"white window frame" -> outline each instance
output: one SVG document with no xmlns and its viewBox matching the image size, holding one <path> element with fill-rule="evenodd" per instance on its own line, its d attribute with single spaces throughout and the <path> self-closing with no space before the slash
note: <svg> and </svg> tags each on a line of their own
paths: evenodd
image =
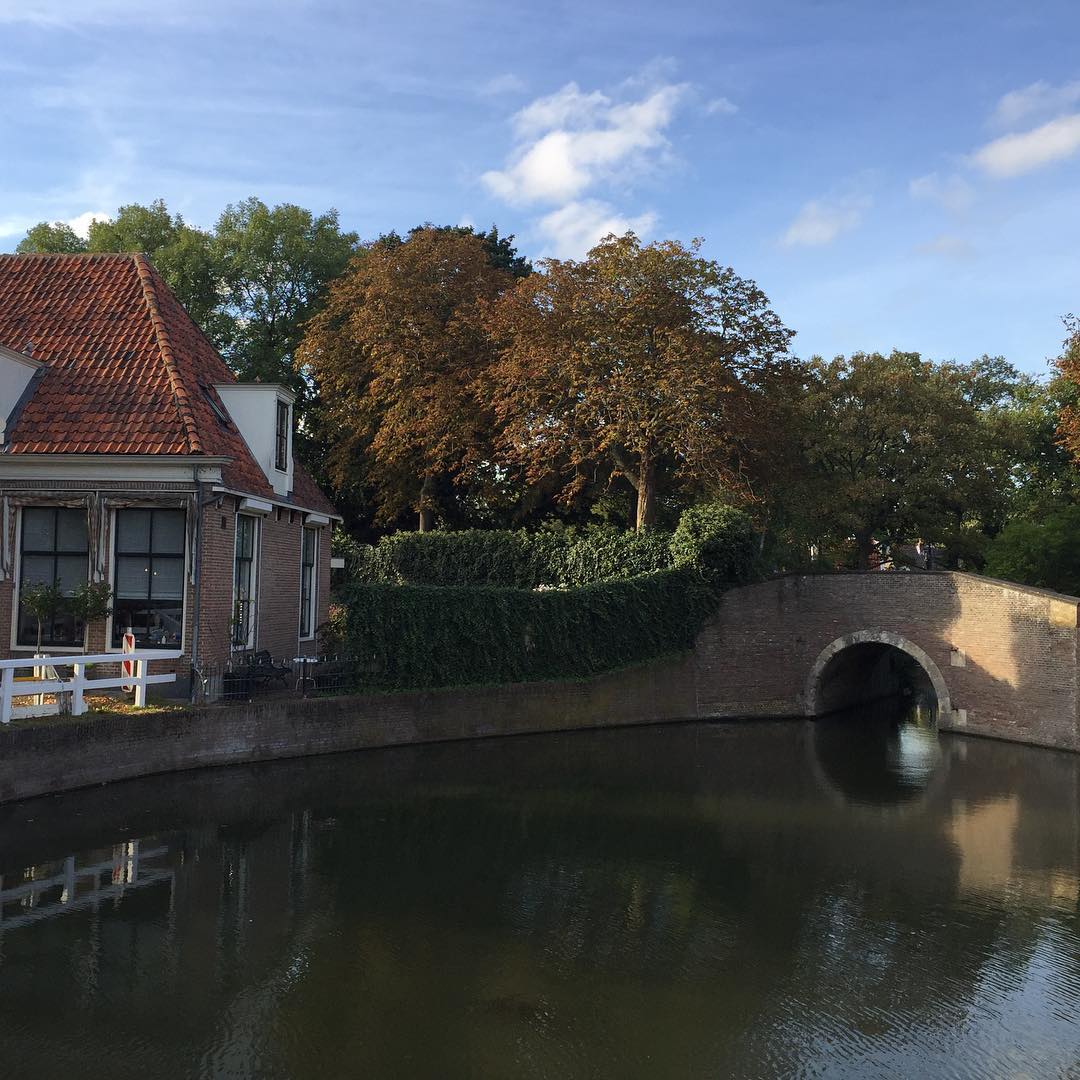
<svg viewBox="0 0 1080 1080">
<path fill-rule="evenodd" d="M 56 503 L 41 502 L 21 505 L 16 508 L 15 525 L 13 587 L 9 636 L 9 645 L 11 653 L 35 653 L 37 649 L 36 644 L 24 645 L 18 643 L 18 631 L 20 612 L 20 599 L 22 564 L 22 516 L 24 508 L 65 508 Z M 82 645 L 63 646 L 53 645 L 42 645 L 51 654 L 80 654 L 84 651 Z M 90 578 L 93 551 L 88 548 L 87 563 L 87 582 Z"/>
<path fill-rule="evenodd" d="M 187 650 L 187 626 L 189 594 L 192 587 L 190 581 L 191 566 L 190 533 L 190 523 L 187 518 L 187 508 L 179 504 L 144 502 L 121 507 L 111 507 L 109 514 L 109 542 L 107 564 L 107 578 L 111 596 L 115 598 L 116 584 L 116 553 L 117 515 L 119 511 L 126 509 L 162 509 L 185 510 L 185 519 L 184 544 L 185 542 L 182 598 L 182 626 L 181 641 L 178 647 L 185 654 Z M 123 648 L 112 645 L 114 626 L 114 615 L 111 611 L 106 621 L 106 653 L 123 653 Z M 174 652 L 177 647 L 155 649 L 151 647 L 139 647 L 139 651 Z"/>
<path fill-rule="evenodd" d="M 231 652 L 242 652 L 256 649 L 258 640 L 258 624 L 260 604 L 261 575 L 260 571 L 262 532 L 262 517 L 238 512 L 235 514 L 233 556 L 231 565 L 232 577 L 232 601 L 230 610 L 229 639 Z M 239 520 L 244 517 L 253 523 L 253 535 L 251 569 L 253 579 L 249 586 L 253 607 L 246 643 L 237 645 L 234 638 L 233 622 L 237 609 L 238 600 L 236 574 L 236 554 L 240 533 Z"/>
<path fill-rule="evenodd" d="M 316 638 L 317 624 L 319 579 L 319 538 L 320 529 L 302 524 L 301 529 L 300 558 L 300 585 L 299 590 L 300 608 L 299 641 L 310 641 Z M 303 634 L 304 604 L 303 588 L 304 566 L 304 554 L 303 550 L 304 538 L 307 531 L 313 535 L 313 561 L 311 565 L 311 587 L 308 599 L 308 614 L 309 633 Z"/>
</svg>

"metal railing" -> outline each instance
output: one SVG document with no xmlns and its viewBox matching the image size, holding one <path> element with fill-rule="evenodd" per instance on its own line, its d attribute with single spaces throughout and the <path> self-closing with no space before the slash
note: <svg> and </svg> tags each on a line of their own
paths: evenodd
<svg viewBox="0 0 1080 1080">
<path fill-rule="evenodd" d="M 57 714 L 64 711 L 65 696 L 70 695 L 70 714 L 81 715 L 87 711 L 84 693 L 122 687 L 134 687 L 136 706 L 146 706 L 147 685 L 175 682 L 176 673 L 148 674 L 148 663 L 153 660 L 176 660 L 183 654 L 178 650 L 138 650 L 134 652 L 87 655 L 49 656 L 0 660 L 0 723 L 6 724 L 15 719 Z M 132 664 L 132 673 L 102 678 L 89 678 L 86 670 L 89 665 L 102 664 L 116 665 L 129 660 Z M 32 704 L 15 706 L 12 700 L 17 697 L 31 697 L 37 700 Z M 71 667 L 73 671 L 71 678 L 61 678 L 55 669 L 59 667 Z M 15 680 L 18 669 L 31 669 L 33 673 L 29 679 Z M 44 702 L 45 696 L 54 696 L 54 702 Z"/>
</svg>

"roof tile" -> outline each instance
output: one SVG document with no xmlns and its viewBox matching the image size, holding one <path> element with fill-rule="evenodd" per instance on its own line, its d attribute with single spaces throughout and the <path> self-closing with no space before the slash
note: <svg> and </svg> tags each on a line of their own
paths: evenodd
<svg viewBox="0 0 1080 1080">
<path fill-rule="evenodd" d="M 272 488 L 236 428 L 219 423 L 207 398 L 214 384 L 237 380 L 144 255 L 120 254 L 75 255 L 0 255 L 0 343 L 44 362 L 38 384 L 9 432 L 9 453 L 64 453 L 206 455 L 231 458 L 222 473 L 227 487 L 248 494 L 274 499 Z M 334 514 L 332 506 L 300 464 L 294 463 L 294 490 L 287 501 L 304 508 Z"/>
</svg>

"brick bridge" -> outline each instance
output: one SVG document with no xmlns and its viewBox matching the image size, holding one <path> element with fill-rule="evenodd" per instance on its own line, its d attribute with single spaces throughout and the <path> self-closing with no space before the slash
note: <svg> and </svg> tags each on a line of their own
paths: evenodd
<svg viewBox="0 0 1080 1080">
<path fill-rule="evenodd" d="M 893 692 L 904 685 L 938 702 L 940 728 L 1080 750 L 1078 719 L 1078 599 L 959 572 L 792 575 L 732 590 L 725 595 L 719 613 L 700 634 L 692 663 L 698 717 L 819 715 Z"/>
</svg>

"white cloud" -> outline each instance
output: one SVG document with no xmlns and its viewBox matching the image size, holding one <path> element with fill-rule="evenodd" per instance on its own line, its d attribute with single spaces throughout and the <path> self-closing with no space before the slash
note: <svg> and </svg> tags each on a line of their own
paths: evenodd
<svg viewBox="0 0 1080 1080">
<path fill-rule="evenodd" d="M 580 258 L 600 240 L 610 233 L 621 235 L 630 229 L 644 238 L 656 225 L 656 215 L 649 212 L 630 218 L 623 216 L 608 204 L 599 200 L 590 199 L 570 203 L 545 215 L 537 224 L 546 241 L 547 251 L 559 258 Z"/>
<path fill-rule="evenodd" d="M 709 115 L 734 115 L 739 111 L 738 106 L 725 97 L 721 97 L 710 100 L 705 106 L 705 112 Z"/>
<path fill-rule="evenodd" d="M 1026 173 L 1068 158 L 1080 151 L 1080 112 L 1069 115 L 1061 116 L 1027 132 L 1006 135 L 992 141 L 975 152 L 974 161 L 987 172 L 997 177 L 1011 177 Z"/>
<path fill-rule="evenodd" d="M 78 236 L 84 239 L 88 238 L 90 225 L 96 220 L 107 221 L 112 216 L 106 211 L 88 211 L 66 220 L 66 222 Z"/>
<path fill-rule="evenodd" d="M 527 138 L 549 130 L 568 127 L 585 127 L 600 120 L 603 114 L 611 105 L 610 99 L 601 92 L 582 93 L 576 82 L 570 82 L 558 91 L 548 96 L 537 99 L 519 111 L 512 120 L 518 138 Z"/>
<path fill-rule="evenodd" d="M 490 79 L 481 85 L 480 92 L 483 96 L 498 97 L 521 93 L 527 88 L 523 79 L 512 73 L 505 73 Z"/>
<path fill-rule="evenodd" d="M 955 174 L 942 178 L 936 171 L 924 176 L 911 180 L 909 184 L 909 192 L 912 197 L 935 202 L 951 213 L 960 214 L 970 208 L 974 198 L 974 188 L 962 177 Z"/>
<path fill-rule="evenodd" d="M 560 203 L 575 199 L 598 183 L 616 178 L 623 181 L 648 163 L 650 154 L 660 154 L 669 146 L 664 134 L 687 87 L 673 84 L 658 87 L 639 101 L 615 104 L 601 92 L 584 93 L 572 82 L 553 95 L 533 101 L 516 115 L 513 123 L 520 142 L 506 168 L 485 173 L 481 178 L 490 191 L 500 198 L 513 203 L 549 202 Z"/>
<path fill-rule="evenodd" d="M 1080 100 L 1080 79 L 1054 87 L 1043 79 L 1023 88 L 1006 93 L 999 101 L 992 118 L 994 123 L 1007 129 L 1033 117 L 1050 117 L 1067 111 Z"/>
<path fill-rule="evenodd" d="M 838 236 L 857 227 L 871 201 L 863 196 L 849 196 L 844 198 L 825 200 L 812 200 L 805 203 L 782 237 L 782 243 L 786 246 L 824 246 L 833 242 Z"/>
</svg>

